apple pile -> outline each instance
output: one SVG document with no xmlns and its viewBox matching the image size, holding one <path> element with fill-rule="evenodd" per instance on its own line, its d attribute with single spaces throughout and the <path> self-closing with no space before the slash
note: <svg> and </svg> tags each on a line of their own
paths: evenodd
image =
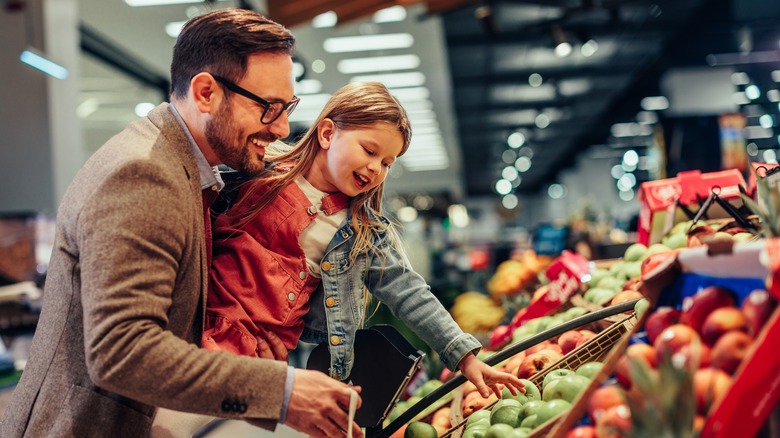
<svg viewBox="0 0 780 438">
<path fill-rule="evenodd" d="M 464 399 L 463 413 L 467 420 L 463 437 L 522 437 L 531 433 L 536 428 L 569 409 L 574 401 L 590 383 L 591 378 L 602 368 L 602 363 L 593 361 L 582 364 L 577 370 L 563 369 L 550 370 L 541 381 L 541 390 L 529 379 L 521 379 L 526 391 L 513 396 L 507 388 L 502 389 L 502 396 L 499 401 L 493 394 L 490 399 L 482 399 L 478 392 L 474 391 L 469 392 Z M 480 408 L 495 403 L 489 410 Z M 480 400 L 478 404 L 473 403 Z"/>
<path fill-rule="evenodd" d="M 645 327 L 648 343 L 637 342 L 628 346 L 624 354 L 617 363 L 613 373 L 616 381 L 602 386 L 589 395 L 586 407 L 590 424 L 576 427 L 567 433 L 566 438 L 627 436 L 631 434 L 634 426 L 628 400 L 642 400 L 647 398 L 632 382 L 629 370 L 630 362 L 643 362 L 657 377 L 659 365 L 668 361 L 675 367 L 692 370 L 692 386 L 696 412 L 693 424 L 693 430 L 700 430 L 714 402 L 727 392 L 732 382 L 732 375 L 738 368 L 755 338 L 776 308 L 777 303 L 770 294 L 763 290 L 752 291 L 739 306 L 735 294 L 730 290 L 716 286 L 709 286 L 684 299 L 680 309 L 664 306 L 658 307 L 646 318 Z"/>
</svg>

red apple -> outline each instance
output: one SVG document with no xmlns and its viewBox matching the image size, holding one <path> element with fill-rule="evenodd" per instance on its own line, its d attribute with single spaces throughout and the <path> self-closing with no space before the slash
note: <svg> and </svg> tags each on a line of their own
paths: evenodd
<svg viewBox="0 0 780 438">
<path fill-rule="evenodd" d="M 730 374 L 734 373 L 746 355 L 752 343 L 750 336 L 742 331 L 731 331 L 722 335 L 713 346 L 712 351 L 712 365 Z"/>
<path fill-rule="evenodd" d="M 693 342 L 701 342 L 699 335 L 692 327 L 682 324 L 675 324 L 664 329 L 657 337 L 653 345 L 656 351 L 657 363 L 662 363 L 667 358 L 678 352 L 681 348 Z"/>
<path fill-rule="evenodd" d="M 604 385 L 594 390 L 590 396 L 587 403 L 587 411 L 592 422 L 595 424 L 606 411 L 614 406 L 626 404 L 626 396 L 624 391 L 619 387 L 615 385 Z"/>
<path fill-rule="evenodd" d="M 706 416 L 712 406 L 722 395 L 726 393 L 731 385 L 732 381 L 731 377 L 725 371 L 715 368 L 705 368 L 695 371 L 693 381 L 693 388 L 697 406 L 697 412 L 702 415 Z"/>
<path fill-rule="evenodd" d="M 766 322 L 774 311 L 778 304 L 774 297 L 765 290 L 758 289 L 751 292 L 743 301 L 741 309 L 747 321 L 750 335 L 754 337 L 758 335 Z"/>
<path fill-rule="evenodd" d="M 645 325 L 645 332 L 646 330 L 648 340 L 651 344 L 655 342 L 656 337 L 666 328 L 679 322 L 680 318 L 681 312 L 673 307 L 667 306 L 660 306 L 648 316 Z"/>
<path fill-rule="evenodd" d="M 619 359 L 615 367 L 614 373 L 618 382 L 622 387 L 627 389 L 631 388 L 632 384 L 630 376 L 630 365 L 629 358 L 643 361 L 651 368 L 655 368 L 657 364 L 656 350 L 653 346 L 643 343 L 630 344 L 626 349 L 625 354 Z"/>
<path fill-rule="evenodd" d="M 517 376 L 522 379 L 526 379 L 561 359 L 563 356 L 558 350 L 542 350 L 526 356 L 518 367 Z"/>
<path fill-rule="evenodd" d="M 526 356 L 530 355 L 543 350 L 555 350 L 559 352 L 563 352 L 561 346 L 548 340 L 545 340 L 525 350 Z"/>
<path fill-rule="evenodd" d="M 578 339 L 577 343 L 576 344 L 575 349 L 579 347 L 587 342 L 596 336 L 596 333 L 590 330 L 579 330 L 582 335 L 582 337 Z"/>
<path fill-rule="evenodd" d="M 695 363 L 698 368 L 705 368 L 710 366 L 712 362 L 711 348 L 706 344 L 700 342 L 698 343 L 692 343 L 682 346 L 678 351 L 673 354 L 673 363 L 678 366 L 684 366 L 692 368 Z"/>
<path fill-rule="evenodd" d="M 560 346 L 561 350 L 564 355 L 576 348 L 577 342 L 584 335 L 578 330 L 569 330 L 569 331 L 562 333 L 558 338 L 557 344 Z"/>
<path fill-rule="evenodd" d="M 632 427 L 631 414 L 630 408 L 626 405 L 617 405 L 607 410 L 600 418 L 596 425 L 597 436 L 601 438 L 617 438 L 627 436 Z"/>
<path fill-rule="evenodd" d="M 735 330 L 739 330 L 747 332 L 748 328 L 746 319 L 743 314 L 738 308 L 729 306 L 716 309 L 709 314 L 704 321 L 700 332 L 703 341 L 709 345 L 714 345 L 720 336 L 729 331 Z"/>
<path fill-rule="evenodd" d="M 623 290 L 619 292 L 614 296 L 610 302 L 610 305 L 613 306 L 621 303 L 640 298 L 645 297 L 641 293 L 635 290 L 627 289 L 629 290 Z M 624 313 L 630 313 L 634 310 L 629 310 Z"/>
<path fill-rule="evenodd" d="M 708 315 L 717 308 L 728 306 L 735 306 L 736 302 L 733 293 L 727 289 L 717 286 L 709 286 L 699 291 L 691 297 L 684 298 L 682 305 L 682 312 L 680 321 L 694 328 L 697 332 L 701 330 L 701 326 Z"/>
<path fill-rule="evenodd" d="M 567 432 L 564 438 L 599 438 L 596 434 L 595 427 L 587 425 L 581 425 L 583 426 L 578 426 L 574 428 Z"/>
</svg>

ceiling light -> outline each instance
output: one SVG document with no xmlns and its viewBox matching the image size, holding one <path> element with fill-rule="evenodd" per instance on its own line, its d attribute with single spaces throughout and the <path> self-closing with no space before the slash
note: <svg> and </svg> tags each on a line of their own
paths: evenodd
<svg viewBox="0 0 780 438">
<path fill-rule="evenodd" d="M 177 21 L 175 22 L 171 22 L 165 25 L 165 30 L 166 34 L 172 38 L 177 38 L 187 21 Z"/>
<path fill-rule="evenodd" d="M 581 53 L 584 57 L 589 57 L 593 55 L 597 52 L 598 48 L 598 43 L 594 40 L 589 40 L 583 44 L 580 49 Z"/>
<path fill-rule="evenodd" d="M 768 114 L 763 114 L 759 119 L 759 125 L 764 128 L 768 129 L 773 127 L 774 125 L 774 120 L 772 116 Z"/>
<path fill-rule="evenodd" d="M 19 59 L 24 63 L 40 71 L 58 79 L 63 80 L 67 78 L 69 73 L 66 68 L 33 51 L 33 49 L 27 49 L 22 52 Z"/>
<path fill-rule="evenodd" d="M 541 113 L 536 117 L 535 122 L 536 126 L 541 129 L 548 127 L 551 121 L 549 116 L 545 113 Z"/>
<path fill-rule="evenodd" d="M 746 85 L 750 83 L 750 79 L 747 73 L 743 72 L 736 72 L 732 73 L 730 78 L 732 83 L 735 85 Z"/>
<path fill-rule="evenodd" d="M 623 162 L 630 166 L 636 166 L 639 160 L 639 156 L 635 150 L 629 150 L 624 153 L 623 158 Z"/>
<path fill-rule="evenodd" d="M 514 162 L 516 160 L 517 156 L 515 151 L 510 149 L 506 150 L 502 153 L 502 161 L 504 161 L 504 163 L 510 164 Z"/>
<path fill-rule="evenodd" d="M 780 91 L 776 89 L 772 89 L 767 91 L 767 97 L 769 101 L 774 102 L 780 102 Z"/>
<path fill-rule="evenodd" d="M 536 73 L 532 73 L 529 77 L 528 80 L 529 84 L 533 87 L 537 87 L 541 86 L 543 82 L 543 78 L 540 74 Z"/>
<path fill-rule="evenodd" d="M 524 144 L 526 139 L 524 134 L 518 131 L 508 135 L 507 142 L 510 147 L 515 149 L 520 147 Z"/>
<path fill-rule="evenodd" d="M 775 70 L 771 72 L 771 76 L 772 80 L 776 82 L 780 82 L 780 70 Z"/>
<path fill-rule="evenodd" d="M 519 203 L 519 201 L 516 195 L 512 194 L 509 194 L 502 197 L 502 206 L 507 209 L 511 210 L 517 207 Z"/>
<path fill-rule="evenodd" d="M 777 161 L 777 156 L 776 152 L 772 149 L 768 149 L 763 151 L 763 158 L 764 162 L 769 163 L 776 163 Z"/>
<path fill-rule="evenodd" d="M 534 154 L 534 151 L 529 147 L 523 147 L 518 151 L 518 155 L 525 156 L 529 158 L 533 158 Z"/>
<path fill-rule="evenodd" d="M 532 162 L 530 158 L 526 156 L 522 156 L 518 158 L 517 159 L 514 164 L 518 171 L 522 173 L 523 172 L 525 172 L 529 170 L 532 164 Z"/>
<path fill-rule="evenodd" d="M 557 56 L 561 58 L 569 56 L 572 52 L 572 47 L 570 43 L 568 42 L 562 42 L 555 47 L 554 51 L 556 55 Z"/>
<path fill-rule="evenodd" d="M 156 107 L 156 105 L 152 103 L 148 102 L 143 102 L 136 105 L 134 109 L 135 114 L 140 118 L 146 117 L 148 113 Z"/>
<path fill-rule="evenodd" d="M 746 150 L 748 154 L 749 155 L 753 157 L 757 156 L 758 152 L 758 146 L 753 141 L 746 146 Z"/>
<path fill-rule="evenodd" d="M 656 111 L 665 110 L 669 108 L 669 103 L 668 99 L 664 96 L 651 96 L 641 99 L 640 104 L 641 108 L 647 111 Z"/>
<path fill-rule="evenodd" d="M 423 73 L 415 71 L 416 72 L 394 73 L 357 76 L 351 78 L 349 82 L 379 82 L 384 84 L 388 88 L 418 87 L 424 85 L 426 79 Z"/>
<path fill-rule="evenodd" d="M 338 21 L 337 14 L 333 11 L 329 11 L 318 15 L 313 18 L 311 23 L 312 27 L 317 28 L 330 28 L 335 27 Z"/>
<path fill-rule="evenodd" d="M 414 44 L 414 39 L 412 35 L 408 33 L 397 33 L 393 34 L 384 34 L 340 37 L 326 38 L 323 44 L 324 50 L 329 53 L 340 53 L 364 51 L 370 51 L 409 48 Z"/>
<path fill-rule="evenodd" d="M 202 3 L 204 0 L 124 0 L 126 4 L 132 7 L 158 6 L 165 5 L 181 4 L 190 3 Z"/>
<path fill-rule="evenodd" d="M 405 20 L 407 15 L 406 9 L 402 5 L 393 6 L 379 10 L 373 14 L 372 20 L 376 23 L 398 22 Z"/>
<path fill-rule="evenodd" d="M 503 169 L 502 173 L 502 177 L 507 180 L 512 181 L 518 178 L 518 170 L 513 166 L 508 166 Z"/>
<path fill-rule="evenodd" d="M 758 99 L 760 97 L 761 93 L 760 89 L 757 85 L 753 84 L 748 86 L 745 89 L 745 94 L 749 99 L 754 100 Z"/>
<path fill-rule="evenodd" d="M 650 111 L 640 111 L 637 115 L 637 121 L 641 124 L 653 124 L 658 122 L 658 117 L 657 113 Z"/>
<path fill-rule="evenodd" d="M 630 189 L 625 191 L 621 190 L 619 191 L 618 195 L 620 199 L 626 202 L 631 201 L 634 197 L 634 191 Z"/>
<path fill-rule="evenodd" d="M 404 106 L 406 105 L 406 102 L 428 100 L 430 97 L 430 90 L 425 87 L 415 87 L 411 88 L 402 88 L 390 90 L 392 94 L 401 101 Z"/>
<path fill-rule="evenodd" d="M 314 79 L 304 79 L 306 80 L 301 80 L 295 83 L 295 94 L 299 96 L 306 95 L 310 95 L 314 94 L 321 93 L 322 89 L 322 82 L 318 80 Z"/>
<path fill-rule="evenodd" d="M 548 188 L 548 195 L 553 199 L 560 199 L 565 197 L 567 191 L 564 185 L 554 183 L 556 184 L 551 184 Z"/>
<path fill-rule="evenodd" d="M 511 182 L 505 179 L 501 179 L 496 182 L 495 187 L 496 192 L 501 195 L 505 195 L 509 194 L 512 190 L 512 186 Z"/>
<path fill-rule="evenodd" d="M 316 73 L 320 73 L 324 72 L 326 68 L 326 64 L 323 60 L 317 59 L 312 62 L 312 70 Z"/>
<path fill-rule="evenodd" d="M 344 74 L 352 74 L 393 70 L 392 71 L 414 69 L 420 67 L 420 57 L 414 54 L 406 54 L 408 55 L 384 56 L 344 59 L 339 61 L 337 65 L 338 71 Z"/>
</svg>

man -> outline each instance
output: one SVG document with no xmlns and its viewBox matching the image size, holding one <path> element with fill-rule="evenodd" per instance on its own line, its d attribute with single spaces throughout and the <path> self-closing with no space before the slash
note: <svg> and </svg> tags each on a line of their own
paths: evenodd
<svg viewBox="0 0 780 438">
<path fill-rule="evenodd" d="M 0 437 L 108 436 L 113 438 L 148 436 L 157 407 L 249 421 L 270 429 L 280 421 L 311 436 L 342 435 L 348 424 L 349 387 L 318 372 L 288 368 L 284 362 L 210 352 L 199 348 L 204 314 L 208 255 L 203 200 L 221 184 L 212 167 L 222 163 L 251 174 L 263 169 L 264 147 L 289 133 L 288 114 L 294 107 L 291 53 L 295 39 L 285 28 L 255 13 L 238 9 L 221 9 L 193 19 L 182 30 L 173 51 L 171 103 L 161 105 L 114 137 L 89 159 L 68 188 L 58 212 L 56 238 L 44 294 L 44 304 L 27 365 L 0 426 Z M 353 435 L 362 436 L 358 425 L 352 424 Z"/>
</svg>

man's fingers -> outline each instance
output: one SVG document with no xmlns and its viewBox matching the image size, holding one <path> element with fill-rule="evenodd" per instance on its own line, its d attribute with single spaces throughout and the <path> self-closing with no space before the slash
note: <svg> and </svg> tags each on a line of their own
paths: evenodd
<svg viewBox="0 0 780 438">
<path fill-rule="evenodd" d="M 274 333 L 269 331 L 267 334 L 267 341 L 271 351 L 274 357 L 278 360 L 287 361 L 288 357 L 288 351 L 281 339 Z"/>
</svg>

